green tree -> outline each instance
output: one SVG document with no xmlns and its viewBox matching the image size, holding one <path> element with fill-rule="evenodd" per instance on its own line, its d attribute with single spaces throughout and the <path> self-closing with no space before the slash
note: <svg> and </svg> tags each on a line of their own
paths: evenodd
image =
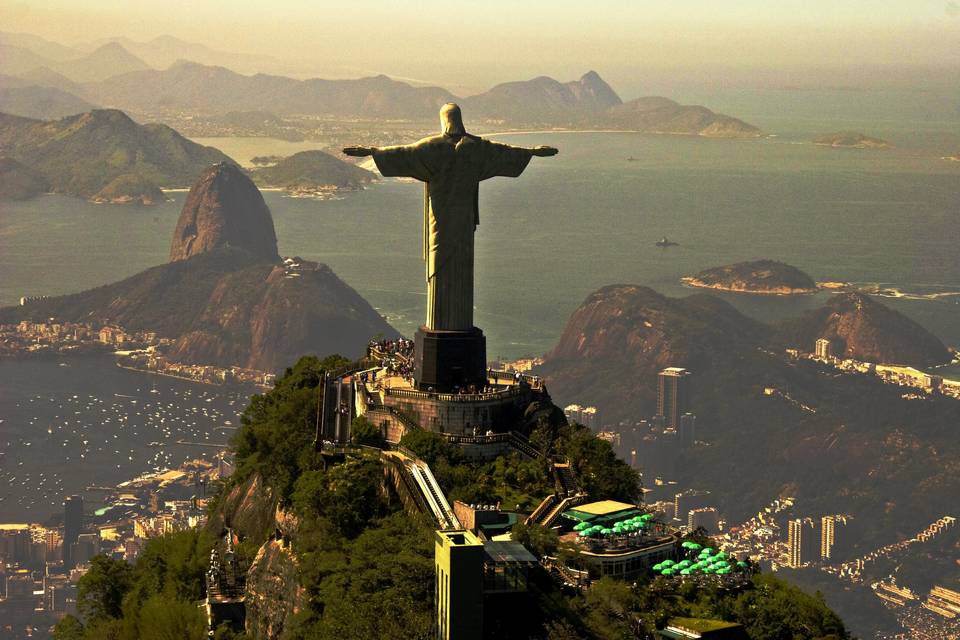
<svg viewBox="0 0 960 640">
<path fill-rule="evenodd" d="M 512 539 L 522 544 L 539 557 L 548 556 L 552 556 L 556 553 L 559 542 L 558 534 L 553 530 L 537 524 L 528 525 L 522 522 L 519 522 L 511 529 Z"/>
<path fill-rule="evenodd" d="M 354 444 L 361 445 L 379 445 L 382 441 L 382 436 L 379 428 L 367 420 L 365 416 L 358 416 L 351 422 L 351 439 Z"/>
<path fill-rule="evenodd" d="M 292 498 L 295 509 L 301 514 L 324 518 L 331 523 L 340 535 L 353 537 L 360 533 L 374 518 L 382 514 L 384 510 L 380 499 L 383 471 L 378 459 L 365 457 L 361 459 L 349 459 L 344 463 L 333 466 L 326 470 L 307 471 L 297 480 Z"/>
<path fill-rule="evenodd" d="M 91 560 L 90 568 L 78 582 L 78 610 L 88 624 L 104 619 L 121 617 L 123 599 L 132 586 L 133 568 L 123 560 L 114 560 L 104 555 L 98 555 Z"/>
<path fill-rule="evenodd" d="M 422 430 L 414 430 L 406 433 L 401 439 L 400 444 L 412 451 L 432 467 L 441 460 L 451 464 L 458 464 L 463 461 L 463 453 L 460 447 L 449 442 L 443 435 L 433 432 Z"/>
<path fill-rule="evenodd" d="M 54 640 L 83 640 L 84 636 L 84 626 L 74 615 L 67 615 L 57 623 L 54 628 L 53 635 Z"/>
<path fill-rule="evenodd" d="M 556 444 L 558 453 L 568 458 L 582 486 L 590 495 L 599 499 L 609 499 L 634 502 L 640 498 L 641 490 L 639 474 L 625 462 L 617 457 L 609 442 L 599 439 L 588 429 L 580 425 L 570 425 L 560 429 L 561 437 Z"/>
<path fill-rule="evenodd" d="M 255 472 L 260 472 L 265 480 L 278 494 L 282 501 L 289 500 L 295 482 L 302 472 L 318 466 L 314 443 L 322 398 L 319 388 L 326 372 L 336 373 L 350 367 L 350 362 L 341 356 L 333 355 L 321 360 L 315 357 L 303 357 L 276 382 L 274 389 L 263 395 L 254 395 L 241 417 L 241 426 L 233 441 L 236 453 L 237 469 L 232 482 L 241 482 Z"/>
<path fill-rule="evenodd" d="M 202 610 L 191 601 L 172 599 L 158 594 L 146 599 L 137 615 L 136 636 L 137 640 L 204 640 L 207 636 L 207 625 Z"/>
</svg>

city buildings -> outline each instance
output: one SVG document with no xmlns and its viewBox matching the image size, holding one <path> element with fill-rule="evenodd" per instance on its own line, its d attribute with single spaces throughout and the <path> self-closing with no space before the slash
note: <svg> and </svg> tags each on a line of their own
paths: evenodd
<svg viewBox="0 0 960 640">
<path fill-rule="evenodd" d="M 669 367 L 658 373 L 658 392 L 657 415 L 664 417 L 664 427 L 679 429 L 681 415 L 687 411 L 689 402 L 689 382 L 690 372 L 683 368 L 675 367 Z"/>
<path fill-rule="evenodd" d="M 684 524 L 688 522 L 689 515 L 691 511 L 708 507 L 713 506 L 713 500 L 711 492 L 707 491 L 688 489 L 674 495 L 674 519 Z"/>
<path fill-rule="evenodd" d="M 572 404 L 564 407 L 564 414 L 568 421 L 586 426 L 595 432 L 599 431 L 601 427 L 600 416 L 598 409 L 593 406 L 588 406 L 584 407 L 578 404 Z"/>
<path fill-rule="evenodd" d="M 793 519 L 788 522 L 788 536 L 787 545 L 788 549 L 787 566 L 794 568 L 798 568 L 820 559 L 820 545 L 821 539 L 820 522 L 808 517 Z"/>
<path fill-rule="evenodd" d="M 831 341 L 825 338 L 821 338 L 815 341 L 815 357 L 822 360 L 826 361 L 830 360 L 832 356 Z"/>
</svg>

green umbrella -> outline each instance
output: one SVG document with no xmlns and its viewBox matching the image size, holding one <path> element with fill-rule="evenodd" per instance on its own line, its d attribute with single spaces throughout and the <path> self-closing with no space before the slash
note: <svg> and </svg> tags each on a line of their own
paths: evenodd
<svg viewBox="0 0 960 640">
<path fill-rule="evenodd" d="M 744 561 L 738 561 L 735 565 L 739 568 L 746 568 L 748 567 L 748 563 Z"/>
<path fill-rule="evenodd" d="M 673 566 L 676 564 L 673 560 L 669 559 L 662 561 L 663 566 L 669 567 Z"/>
<path fill-rule="evenodd" d="M 692 551 L 698 551 L 702 549 L 702 546 L 696 543 L 691 541 L 692 542 L 688 542 L 688 548 Z"/>
<path fill-rule="evenodd" d="M 670 568 L 669 568 L 662 570 L 662 575 L 666 575 L 669 576 L 674 574 L 675 573 L 674 569 Z"/>
<path fill-rule="evenodd" d="M 690 568 L 686 568 L 680 571 L 681 576 L 682 575 L 689 575 L 693 572 L 692 571 Z"/>
<path fill-rule="evenodd" d="M 604 536 L 608 536 L 612 534 L 613 530 L 608 528 L 605 528 L 601 529 L 600 534 Z"/>
<path fill-rule="evenodd" d="M 582 531 L 590 527 L 589 523 L 585 522 L 579 522 L 572 528 L 576 531 Z"/>
<path fill-rule="evenodd" d="M 726 559 L 728 556 L 728 554 L 722 551 L 720 551 L 714 556 L 720 559 Z"/>
<path fill-rule="evenodd" d="M 652 570 L 657 571 L 661 571 L 663 568 L 662 562 L 657 564 L 653 565 Z"/>
</svg>

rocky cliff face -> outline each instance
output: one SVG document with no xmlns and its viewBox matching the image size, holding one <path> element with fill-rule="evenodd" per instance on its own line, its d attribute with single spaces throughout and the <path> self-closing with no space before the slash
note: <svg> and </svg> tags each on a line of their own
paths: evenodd
<svg viewBox="0 0 960 640">
<path fill-rule="evenodd" d="M 247 571 L 245 599 L 246 611 L 246 634 L 256 640 L 266 640 L 278 637 L 292 618 L 304 606 L 306 594 L 299 580 L 297 560 L 288 543 L 280 538 L 293 534 L 298 524 L 295 517 L 280 508 L 275 494 L 257 473 L 244 482 L 233 487 L 210 517 L 207 528 L 215 536 L 221 536 L 224 528 L 229 527 L 243 540 L 249 540 L 261 545 Z"/>
<path fill-rule="evenodd" d="M 924 328 L 907 317 L 863 294 L 851 292 L 835 295 L 822 307 L 795 321 L 786 324 L 783 329 L 784 341 L 809 351 L 818 338 L 830 338 L 836 355 L 874 363 L 925 366 L 943 364 L 951 360 L 951 354 L 940 340 Z"/>
<path fill-rule="evenodd" d="M 246 610 L 246 634 L 255 640 L 267 640 L 280 637 L 285 627 L 289 625 L 292 619 L 304 606 L 306 599 L 306 591 L 300 584 L 297 560 L 289 545 L 277 540 L 269 540 L 261 546 L 247 573 L 245 600 Z"/>
<path fill-rule="evenodd" d="M 258 189 L 239 167 L 230 163 L 221 162 L 205 170 L 193 185 L 185 202 L 175 230 L 170 252 L 170 261 L 183 260 L 196 255 L 223 247 L 241 248 L 258 257 L 268 260 L 278 260 L 277 242 L 271 214 Z"/>
</svg>

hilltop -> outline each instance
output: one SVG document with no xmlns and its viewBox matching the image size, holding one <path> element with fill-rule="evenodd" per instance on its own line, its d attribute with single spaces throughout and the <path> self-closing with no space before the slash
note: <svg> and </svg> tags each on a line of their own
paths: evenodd
<svg viewBox="0 0 960 640">
<path fill-rule="evenodd" d="M 384 474 L 392 465 L 375 446 L 349 448 L 343 456 L 322 455 L 313 449 L 318 404 L 327 374 L 335 375 L 357 365 L 337 355 L 322 359 L 304 358 L 286 370 L 273 389 L 251 400 L 234 441 L 236 469 L 209 508 L 207 526 L 149 540 L 132 569 L 119 560 L 98 559 L 81 581 L 80 594 L 90 594 L 80 608 L 99 612 L 82 623 L 68 615 L 55 632 L 82 640 L 97 638 L 106 629 L 151 629 L 168 637 L 190 637 L 189 628 L 201 634 L 206 619 L 196 605 L 212 548 L 223 554 L 225 532 L 237 537 L 233 549 L 243 581 L 243 638 L 424 639 L 435 635 L 438 569 L 434 554 L 435 528 Z M 586 591 L 566 589 L 535 561 L 524 573 L 527 589 L 483 595 L 482 637 L 509 640 L 580 638 L 602 640 L 649 635 L 671 618 L 718 618 L 744 626 L 738 638 L 848 637 L 843 622 L 820 600 L 767 575 L 747 575 L 735 590 L 644 580 L 631 584 L 604 577 Z M 460 447 L 433 432 L 415 431 L 402 438 L 403 450 L 422 459 L 435 473 L 440 491 L 470 502 L 499 503 L 502 496 L 538 496 L 553 490 L 552 454 L 568 459 L 580 478 L 591 480 L 591 495 L 636 496 L 640 490 L 637 474 L 614 456 L 611 446 L 580 425 L 566 425 L 561 416 L 541 422 L 531 437 L 543 446 L 544 456 L 528 459 L 511 453 L 492 460 L 469 460 Z M 569 552 L 553 530 L 517 523 L 512 536 L 537 556 Z M 733 627 L 718 620 L 684 620 L 684 624 L 716 628 Z M 104 591 L 123 606 L 93 608 Z M 155 617 L 158 606 L 175 614 Z M 351 429 L 355 433 L 366 421 L 359 417 Z M 222 627 L 216 637 L 236 637 Z"/>
<path fill-rule="evenodd" d="M 0 114 L 0 153 L 7 155 L 38 171 L 50 182 L 53 191 L 88 198 L 105 197 L 115 190 L 125 200 L 155 199 L 159 187 L 188 186 L 203 169 L 216 162 L 233 162 L 218 150 L 193 143 L 165 125 L 155 124 L 139 125 L 120 110 L 102 109 L 54 121 L 43 121 Z M 110 184 L 123 176 L 122 184 Z"/>
<path fill-rule="evenodd" d="M 603 114 L 602 120 L 607 126 L 653 133 L 697 135 L 706 137 L 727 138 L 747 138 L 758 137 L 762 134 L 758 128 L 736 118 L 716 113 L 705 107 L 683 105 L 664 97 L 643 97 L 613 107 Z"/>
<path fill-rule="evenodd" d="M 800 318 L 783 324 L 781 328 L 781 340 L 792 345 L 809 345 L 819 338 L 831 339 L 834 353 L 840 357 L 851 358 L 867 362 L 889 364 L 906 364 L 920 367 L 941 365 L 951 361 L 951 354 L 939 339 L 917 323 L 866 295 L 854 292 L 833 295 L 823 307 L 812 311 Z"/>
<path fill-rule="evenodd" d="M 770 260 L 757 260 L 716 267 L 702 271 L 692 276 L 683 276 L 682 281 L 689 286 L 744 293 L 775 295 L 790 295 L 814 293 L 818 290 L 816 282 L 809 276 L 795 267 L 781 262 Z"/>
<path fill-rule="evenodd" d="M 276 236 L 270 211 L 258 189 L 238 166 L 228 163 L 218 163 L 205 170 L 193 185 L 185 201 L 174 232 L 170 253 L 171 262 L 180 260 L 225 247 L 240 248 L 273 263 L 279 261 Z"/>
</svg>

